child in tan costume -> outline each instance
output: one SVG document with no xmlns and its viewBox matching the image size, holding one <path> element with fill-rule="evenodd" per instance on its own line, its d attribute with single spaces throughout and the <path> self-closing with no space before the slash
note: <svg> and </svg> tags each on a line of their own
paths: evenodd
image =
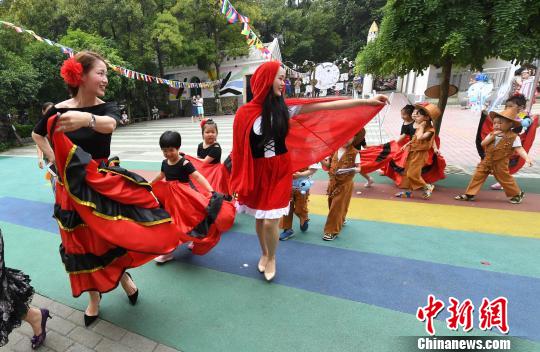
<svg viewBox="0 0 540 352">
<path fill-rule="evenodd" d="M 350 139 L 344 146 L 338 149 L 332 156 L 320 162 L 322 165 L 329 168 L 329 182 L 327 190 L 329 211 L 324 230 L 323 240 L 330 241 L 335 239 L 341 230 L 346 218 L 354 186 L 354 175 L 361 172 L 360 165 L 360 160 L 358 150 L 354 147 L 363 137 L 360 132 L 355 137 Z"/>
<path fill-rule="evenodd" d="M 492 174 L 503 188 L 511 204 L 520 204 L 524 198 L 524 194 L 509 171 L 509 158 L 516 152 L 531 166 L 532 162 L 525 150 L 521 145 L 521 141 L 518 135 L 511 129 L 521 125 L 521 119 L 517 116 L 518 110 L 513 107 L 507 107 L 504 111 L 497 113 L 492 111 L 489 115 L 493 122 L 493 131 L 480 143 L 485 150 L 485 158 L 478 164 L 474 174 L 464 194 L 455 197 L 456 200 L 472 201 L 481 188 L 488 176 Z"/>
<path fill-rule="evenodd" d="M 405 170 L 406 174 L 402 184 L 404 188 L 409 188 L 409 191 L 396 193 L 395 197 L 406 198 L 411 198 L 413 190 L 423 189 L 423 199 L 429 199 L 434 189 L 434 185 L 426 183 L 422 177 L 422 170 L 428 157 L 430 149 L 434 146 L 435 132 L 432 122 L 440 117 L 441 113 L 439 109 L 436 105 L 429 103 L 414 104 L 415 110 L 413 114 L 415 121 L 414 126 L 416 130 L 411 140 L 401 148 L 409 148 Z"/>
</svg>

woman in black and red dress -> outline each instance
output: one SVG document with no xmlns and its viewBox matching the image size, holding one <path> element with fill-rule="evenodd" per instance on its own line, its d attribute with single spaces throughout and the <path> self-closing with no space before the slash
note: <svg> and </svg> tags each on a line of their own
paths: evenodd
<svg viewBox="0 0 540 352">
<path fill-rule="evenodd" d="M 373 118 L 386 102 L 387 97 L 380 95 L 370 100 L 329 98 L 323 99 L 290 99 L 286 101 L 283 97 L 283 90 L 285 86 L 285 69 L 277 62 L 269 62 L 260 66 L 255 72 L 250 81 L 253 94 L 253 100 L 239 109 L 236 114 L 233 127 L 233 141 L 231 187 L 238 195 L 238 211 L 248 213 L 256 218 L 256 229 L 262 252 L 258 265 L 259 272 L 263 273 L 267 281 L 272 281 L 276 274 L 276 250 L 279 237 L 279 219 L 284 215 L 288 214 L 293 172 L 301 169 L 321 160 L 336 150 L 361 129 Z"/>
<path fill-rule="evenodd" d="M 60 248 L 61 258 L 69 275 L 73 296 L 78 297 L 84 292 L 89 292 L 90 300 L 85 313 L 85 326 L 90 325 L 98 317 L 101 294 L 112 290 L 121 284 L 132 304 L 136 303 L 139 291 L 126 269 L 139 266 L 159 255 L 171 252 L 178 245 L 178 238 L 169 214 L 161 208 L 145 179 L 120 167 L 117 160 L 109 160 L 111 136 L 120 118 L 116 104 L 103 102 L 99 97 L 104 96 L 107 85 L 107 65 L 102 57 L 93 52 L 81 52 L 64 62 L 61 73 L 70 91 L 72 98 L 55 105 L 35 127 L 32 135 L 34 140 L 49 160 L 55 162 L 59 178 L 57 182 L 54 215 L 58 223 L 62 241 Z"/>
</svg>

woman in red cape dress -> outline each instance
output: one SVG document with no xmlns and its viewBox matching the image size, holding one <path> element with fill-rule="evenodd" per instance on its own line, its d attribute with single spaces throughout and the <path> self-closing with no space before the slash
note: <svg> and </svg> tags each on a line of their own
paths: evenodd
<svg viewBox="0 0 540 352">
<path fill-rule="evenodd" d="M 384 95 L 367 100 L 357 100 L 333 98 L 325 99 L 290 99 L 285 101 L 282 94 L 285 86 L 285 71 L 279 62 L 268 62 L 258 67 L 250 81 L 254 99 L 237 110 L 233 126 L 233 138 L 231 188 L 238 196 L 238 211 L 248 213 L 256 218 L 256 230 L 260 243 L 262 254 L 258 264 L 259 271 L 264 274 L 266 280 L 270 281 L 276 276 L 276 250 L 279 237 L 278 228 L 280 218 L 288 213 L 290 196 L 292 188 L 292 173 L 321 160 L 335 151 L 367 124 L 380 110 L 388 100 Z"/>
<path fill-rule="evenodd" d="M 78 297 L 84 292 L 89 292 L 90 299 L 85 314 L 85 326 L 97 320 L 101 295 L 114 289 L 121 283 L 132 305 L 136 303 L 139 292 L 126 269 L 139 266 L 151 260 L 158 255 L 171 252 L 178 245 L 178 236 L 169 214 L 161 208 L 145 179 L 118 166 L 116 162 L 109 162 L 111 136 L 120 118 L 115 104 L 105 103 L 97 97 L 104 96 L 107 83 L 107 67 L 103 58 L 93 52 L 81 52 L 64 62 L 61 72 L 73 98 L 60 103 L 50 109 L 46 116 L 36 126 L 32 135 L 34 140 L 50 161 L 54 161 L 59 178 L 56 184 L 54 215 L 58 223 L 61 238 L 60 253 L 62 261 L 69 276 L 73 296 Z"/>
</svg>

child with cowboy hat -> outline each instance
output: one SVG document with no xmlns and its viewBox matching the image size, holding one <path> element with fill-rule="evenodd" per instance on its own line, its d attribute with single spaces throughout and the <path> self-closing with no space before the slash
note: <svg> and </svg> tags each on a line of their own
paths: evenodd
<svg viewBox="0 0 540 352">
<path fill-rule="evenodd" d="M 472 178 L 464 194 L 455 197 L 455 200 L 472 201 L 489 175 L 491 173 L 502 186 L 511 204 L 520 204 L 524 198 L 524 194 L 509 171 L 509 159 L 515 152 L 523 158 L 529 166 L 532 166 L 532 162 L 524 148 L 522 147 L 520 137 L 511 129 L 521 125 L 521 120 L 518 116 L 518 110 L 514 107 L 507 107 L 501 113 L 491 111 L 489 116 L 493 121 L 493 131 L 480 143 L 485 150 L 485 157 L 478 165 Z"/>
<path fill-rule="evenodd" d="M 415 109 L 413 113 L 415 133 L 410 141 L 402 147 L 402 149 L 409 148 L 405 170 L 406 176 L 403 180 L 403 184 L 405 188 L 409 188 L 409 191 L 399 192 L 394 196 L 402 198 L 410 198 L 413 190 L 423 189 L 423 199 L 430 198 L 434 189 L 434 185 L 426 183 L 422 177 L 422 170 L 428 157 L 429 150 L 434 147 L 435 131 L 432 122 L 440 117 L 441 113 L 439 109 L 436 105 L 426 102 L 414 104 Z"/>
</svg>

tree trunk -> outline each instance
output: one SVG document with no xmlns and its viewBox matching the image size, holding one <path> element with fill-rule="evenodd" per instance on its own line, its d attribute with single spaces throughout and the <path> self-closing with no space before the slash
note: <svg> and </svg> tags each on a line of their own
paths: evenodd
<svg viewBox="0 0 540 352">
<path fill-rule="evenodd" d="M 441 117 L 435 121 L 435 126 L 436 134 L 438 135 L 440 131 L 442 120 L 447 103 L 449 90 L 450 81 L 452 65 L 452 61 L 450 59 L 446 59 L 443 64 L 442 69 L 442 74 L 440 82 L 440 93 L 439 97 L 438 106 L 441 112 Z"/>
<path fill-rule="evenodd" d="M 216 84 L 214 87 L 214 95 L 216 103 L 216 116 L 223 115 L 222 105 L 221 103 L 220 94 L 221 84 Z M 220 63 L 216 62 L 215 63 L 216 75 L 216 79 L 219 80 L 220 74 Z"/>
<path fill-rule="evenodd" d="M 215 46 L 217 53 L 216 57 L 218 57 L 214 63 L 216 71 L 216 80 L 220 80 L 220 66 L 223 59 L 222 54 L 220 51 L 220 39 L 219 35 L 218 26 L 214 21 L 214 36 Z M 220 91 L 222 85 L 218 84 L 214 86 L 214 96 L 216 104 L 216 116 L 223 115 L 222 106 L 220 98 Z M 218 18 L 219 14 L 217 12 L 215 18 Z"/>
<path fill-rule="evenodd" d="M 159 41 L 155 41 L 156 54 L 158 63 L 159 74 L 160 78 L 165 76 L 164 72 L 163 55 L 160 46 Z M 162 85 L 158 85 L 159 97 L 163 105 L 168 107 L 168 87 L 166 88 Z"/>
</svg>

